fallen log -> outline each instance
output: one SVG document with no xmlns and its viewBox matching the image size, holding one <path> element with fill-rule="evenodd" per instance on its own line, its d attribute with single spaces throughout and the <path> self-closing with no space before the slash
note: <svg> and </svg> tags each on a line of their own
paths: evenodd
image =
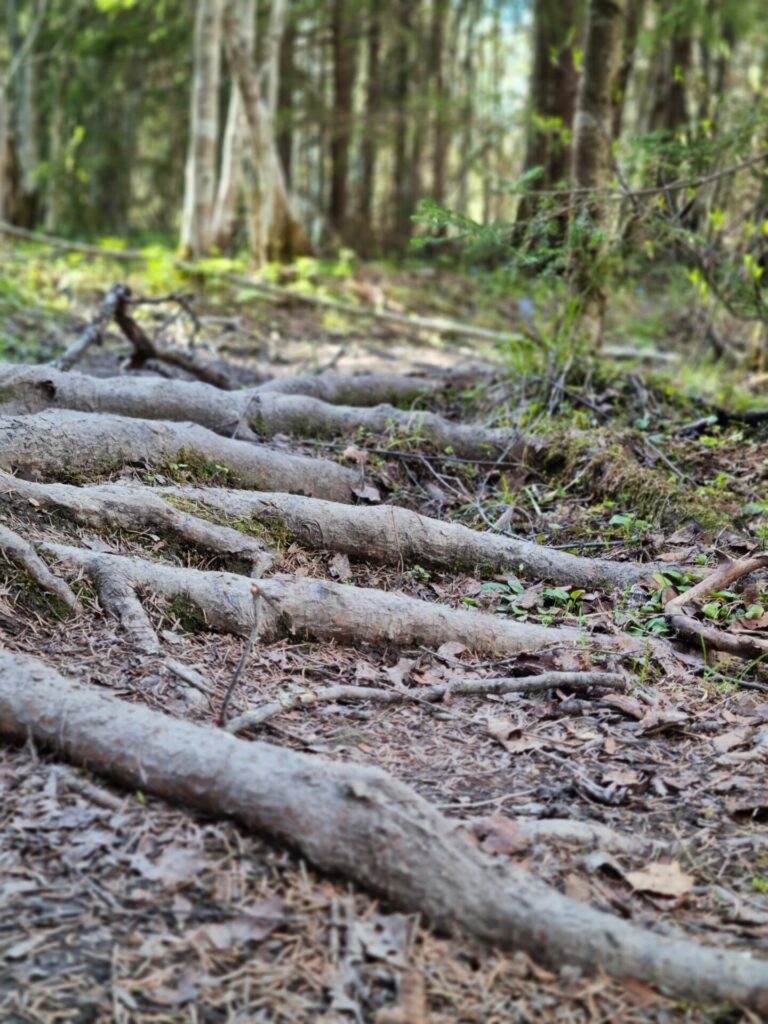
<svg viewBox="0 0 768 1024">
<path fill-rule="evenodd" d="M 410 912 L 419 912 L 438 930 L 467 932 L 494 946 L 524 951 L 551 968 L 573 965 L 589 973 L 600 967 L 615 977 L 639 977 L 677 998 L 742 1004 L 761 1014 L 768 1013 L 768 964 L 745 953 L 709 947 L 641 928 L 563 896 L 527 872 L 489 858 L 465 834 L 416 793 L 377 768 L 334 762 L 267 744 L 243 742 L 226 733 L 180 721 L 67 680 L 40 661 L 4 650 L 0 652 L 0 734 L 6 742 L 25 743 L 30 737 L 74 764 L 84 766 L 125 786 L 212 814 L 232 816 L 243 825 L 295 850 L 324 873 L 351 880 L 363 888 Z"/>
<path fill-rule="evenodd" d="M 351 502 L 361 481 L 360 473 L 333 462 L 295 455 L 256 444 L 224 438 L 197 424 L 84 413 L 59 409 L 29 415 L 0 417 L 0 468 L 30 478 L 55 479 L 112 474 L 129 465 L 142 465 L 166 474 L 174 474 L 174 465 L 183 464 L 200 476 L 223 475 L 233 483 L 263 489 L 305 493 L 316 497 L 343 502 Z"/>
</svg>

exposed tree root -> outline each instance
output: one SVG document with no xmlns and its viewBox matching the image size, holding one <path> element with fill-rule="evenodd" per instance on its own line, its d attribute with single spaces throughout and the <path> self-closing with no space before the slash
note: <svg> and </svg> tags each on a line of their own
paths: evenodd
<svg viewBox="0 0 768 1024">
<path fill-rule="evenodd" d="M 733 634 L 707 625 L 688 614 L 687 606 L 695 607 L 715 592 L 726 589 L 737 580 L 768 566 L 768 555 L 760 555 L 725 563 L 698 584 L 667 602 L 664 611 L 668 624 L 681 638 L 707 648 L 726 652 L 740 658 L 763 658 L 768 652 L 768 640 L 748 634 Z"/>
<path fill-rule="evenodd" d="M 33 500 L 47 510 L 65 512 L 78 521 L 95 526 L 107 524 L 130 530 L 153 529 L 177 533 L 180 538 L 197 547 L 223 554 L 251 558 L 266 572 L 265 545 L 251 535 L 254 531 L 279 538 L 294 538 L 308 548 L 345 553 L 354 559 L 409 566 L 414 564 L 472 572 L 485 577 L 504 571 L 518 573 L 529 579 L 546 580 L 591 589 L 625 590 L 649 574 L 669 568 L 669 563 L 637 563 L 585 558 L 516 538 L 473 530 L 460 524 L 445 523 L 396 506 L 354 506 L 284 493 L 175 486 L 153 487 L 124 482 L 87 486 L 34 483 L 0 472 L 0 493 L 8 500 Z M 212 514 L 240 524 L 240 530 L 210 522 Z"/>
<path fill-rule="evenodd" d="M 65 513 L 76 521 L 98 529 L 113 528 L 139 533 L 154 530 L 167 534 L 175 541 L 181 540 L 194 547 L 225 556 L 250 560 L 254 576 L 260 576 L 275 565 L 278 557 L 258 538 L 225 525 L 218 525 L 182 510 L 162 499 L 154 489 L 142 486 L 108 485 L 93 487 L 79 487 L 63 484 L 43 484 L 21 479 L 0 470 L 0 495 L 19 504 L 30 502 L 44 510 Z"/>
<path fill-rule="evenodd" d="M 408 689 L 388 689 L 349 685 L 341 685 L 299 690 L 285 694 L 277 700 L 247 711 L 227 723 L 226 730 L 235 733 L 263 724 L 277 715 L 294 709 L 311 707 L 319 703 L 367 701 L 388 705 L 397 705 L 409 703 L 435 703 L 454 696 L 483 694 L 532 693 L 560 687 L 568 689 L 585 690 L 594 687 L 613 690 L 626 690 L 626 679 L 618 673 L 596 672 L 548 672 L 532 677 L 493 679 L 461 679 L 446 684 Z"/>
<path fill-rule="evenodd" d="M 266 600 L 253 602 L 250 578 L 230 573 L 194 570 L 56 544 L 41 544 L 40 549 L 55 556 L 64 564 L 91 574 L 99 587 L 105 579 L 116 592 L 125 596 L 140 591 L 152 591 L 170 600 L 181 598 L 194 604 L 201 612 L 201 622 L 218 631 L 248 636 L 258 615 L 258 635 L 267 642 L 287 635 L 350 644 L 368 643 L 410 648 L 422 645 L 437 647 L 449 640 L 456 640 L 474 651 L 509 656 L 555 647 L 579 647 L 587 642 L 610 650 L 640 654 L 649 647 L 646 640 L 624 635 L 601 635 L 590 638 L 584 631 L 570 627 L 555 628 L 523 623 L 476 611 L 454 609 L 397 594 L 302 577 L 277 576 L 259 580 L 259 590 Z M 146 614 L 136 627 L 134 605 L 126 618 L 117 609 L 124 626 L 145 642 Z"/>
<path fill-rule="evenodd" d="M 78 478 L 113 473 L 128 465 L 144 465 L 172 475 L 174 464 L 182 463 L 203 478 L 222 474 L 235 485 L 302 493 L 339 502 L 351 502 L 360 483 L 360 473 L 332 462 L 294 455 L 259 445 L 223 438 L 196 424 L 90 414 L 63 410 L 52 410 L 31 415 L 0 417 L 0 467 L 23 476 L 56 479 L 66 476 Z"/>
<path fill-rule="evenodd" d="M 232 394 L 198 382 L 129 377 L 97 378 L 79 374 L 58 372 L 49 367 L 0 367 L 0 411 L 7 414 L 32 413 L 51 408 L 104 413 L 150 419 L 193 421 L 218 433 L 247 439 L 284 433 L 310 437 L 333 437 L 362 427 L 380 434 L 390 430 L 405 431 L 438 447 L 441 451 L 450 449 L 459 456 L 483 458 L 497 453 L 520 458 L 528 443 L 516 431 L 455 424 L 432 412 L 406 411 L 382 403 L 371 408 L 335 404 L 303 394 L 283 391 L 277 386 L 246 389 Z M 332 394 L 366 394 L 365 385 L 326 386 Z M 386 378 L 379 384 L 371 384 L 373 391 L 397 390 L 396 378 Z M 402 393 L 413 395 L 413 384 L 410 378 L 401 377 Z M 295 383 L 292 387 L 309 386 Z"/>
<path fill-rule="evenodd" d="M 346 878 L 400 906 L 418 911 L 439 930 L 466 930 L 492 945 L 523 950 L 549 966 L 575 965 L 589 972 L 599 966 L 615 977 L 639 977 L 674 996 L 699 1001 L 732 1001 L 768 1014 L 768 964 L 743 953 L 730 952 L 643 929 L 567 898 L 522 870 L 491 860 L 425 800 L 378 769 L 335 763 L 267 744 L 243 742 L 219 730 L 195 726 L 71 682 L 40 662 L 0 650 L 0 731 L 5 739 L 23 743 L 30 736 L 78 765 L 85 765 L 130 787 L 216 814 L 232 815 L 245 825 L 295 849 L 321 871 Z"/>
<path fill-rule="evenodd" d="M 30 543 L 8 528 L 0 524 L 0 549 L 9 561 L 26 572 L 39 586 L 59 599 L 71 610 L 77 610 L 80 606 L 77 598 L 69 586 L 52 572 L 34 549 Z"/>
<path fill-rule="evenodd" d="M 277 533 L 284 532 L 309 548 L 345 553 L 354 559 L 363 558 L 385 564 L 420 565 L 473 572 L 485 577 L 506 571 L 520 574 L 529 579 L 556 581 L 588 589 L 625 590 L 653 572 L 670 568 L 670 563 L 636 563 L 578 556 L 518 538 L 478 531 L 459 524 L 443 522 L 393 505 L 371 506 L 352 506 L 294 495 L 214 488 L 162 487 L 157 491 L 183 503 L 190 502 L 189 509 L 194 511 L 198 503 L 245 522 L 252 520 Z"/>
</svg>

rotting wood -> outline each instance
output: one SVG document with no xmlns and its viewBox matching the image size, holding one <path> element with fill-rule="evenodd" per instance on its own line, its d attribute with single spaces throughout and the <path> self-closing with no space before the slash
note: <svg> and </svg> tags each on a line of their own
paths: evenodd
<svg viewBox="0 0 768 1024">
<path fill-rule="evenodd" d="M 644 929 L 563 896 L 527 872 L 488 857 L 423 798 L 379 769 L 329 761 L 267 744 L 244 742 L 223 732 L 180 721 L 70 681 L 35 659 L 0 649 L 0 732 L 6 741 L 24 744 L 29 737 L 67 759 L 131 788 L 212 814 L 232 816 L 244 825 L 296 850 L 320 871 L 345 878 L 407 910 L 420 912 L 437 930 L 463 930 L 494 946 L 524 951 L 551 968 L 573 965 L 590 973 L 599 967 L 616 977 L 638 977 L 677 998 L 743 1004 L 759 1014 L 768 1014 L 768 963 L 744 953 L 710 947 Z"/>
</svg>

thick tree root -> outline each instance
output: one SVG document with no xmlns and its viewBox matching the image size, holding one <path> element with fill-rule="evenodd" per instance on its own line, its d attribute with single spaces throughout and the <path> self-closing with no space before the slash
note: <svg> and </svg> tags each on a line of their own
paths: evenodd
<svg viewBox="0 0 768 1024">
<path fill-rule="evenodd" d="M 283 493 L 175 486 L 152 488 L 130 482 L 78 487 L 70 485 L 34 483 L 0 472 L 0 496 L 15 503 L 33 500 L 45 509 L 67 513 L 80 522 L 96 526 L 105 524 L 129 530 L 152 529 L 173 532 L 189 544 L 222 554 L 257 559 L 266 557 L 265 545 L 245 532 L 209 522 L 217 513 L 251 531 L 296 540 L 311 549 L 345 553 L 353 559 L 408 566 L 416 564 L 453 571 L 460 570 L 486 577 L 506 571 L 529 579 L 554 581 L 587 589 L 623 591 L 648 575 L 669 568 L 669 563 L 637 563 L 585 558 L 516 538 L 477 531 L 459 524 L 445 523 L 396 506 L 355 506 Z M 259 564 L 266 572 L 267 561 Z"/>
<path fill-rule="evenodd" d="M 80 606 L 79 601 L 69 586 L 51 571 L 34 549 L 30 543 L 8 528 L 0 525 L 0 550 L 10 562 L 26 572 L 33 581 L 46 591 L 58 598 L 71 610 L 77 610 Z"/>
<path fill-rule="evenodd" d="M 50 366 L 2 366 L 0 370 L 0 413 L 7 415 L 29 414 L 56 408 L 143 418 L 193 422 L 230 438 L 239 427 L 239 438 L 253 440 L 256 434 L 248 427 L 249 410 L 255 412 L 263 405 L 268 409 L 281 399 L 292 400 L 305 396 L 324 408 L 326 403 L 347 402 L 365 406 L 390 401 L 409 401 L 436 389 L 436 383 L 396 374 L 378 374 L 347 377 L 333 375 L 292 377 L 268 382 L 257 387 L 235 391 L 224 391 L 207 383 L 132 376 L 101 378 L 76 373 L 62 372 Z M 402 416 L 411 415 L 395 409 Z"/>
<path fill-rule="evenodd" d="M 110 485 L 80 487 L 64 484 L 43 484 L 21 479 L 0 470 L 0 497 L 17 504 L 31 503 L 45 510 L 65 514 L 78 522 L 101 530 L 109 528 L 141 533 L 151 530 L 166 534 L 175 542 L 180 540 L 194 547 L 221 555 L 251 561 L 253 575 L 259 576 L 275 566 L 278 556 L 260 539 L 227 526 L 216 524 L 179 509 L 159 496 L 156 489 L 140 486 Z"/>
<path fill-rule="evenodd" d="M 264 600 L 253 601 L 252 579 L 232 573 L 194 570 L 56 544 L 41 544 L 40 548 L 76 570 L 83 569 L 93 576 L 98 587 L 107 578 L 119 594 L 152 591 L 170 600 L 181 598 L 197 606 L 209 629 L 247 636 L 257 624 L 260 639 L 268 642 L 288 635 L 355 645 L 362 643 L 410 648 L 422 645 L 434 647 L 453 639 L 477 652 L 510 656 L 556 647 L 580 647 L 587 642 L 614 652 L 643 653 L 649 644 L 643 639 L 628 636 L 590 635 L 574 627 L 548 627 L 514 621 L 486 613 L 453 609 L 397 594 L 300 577 L 276 576 L 258 581 L 258 589 Z M 137 632 L 130 617 L 122 622 L 130 632 Z M 148 619 L 141 622 L 140 639 Z"/>
<path fill-rule="evenodd" d="M 70 682 L 40 662 L 0 650 L 0 732 L 7 741 L 26 742 L 29 736 L 76 764 L 86 766 L 128 787 L 216 814 L 233 816 L 246 826 L 295 849 L 321 871 L 348 879 L 397 905 L 420 913 L 439 930 L 465 930 L 494 946 L 523 950 L 552 968 L 571 964 L 589 972 L 599 967 L 616 977 L 640 977 L 675 997 L 703 1001 L 732 1001 L 768 1014 L 768 964 L 743 953 L 730 952 L 645 930 L 565 897 L 524 871 L 493 861 L 419 795 L 378 769 L 333 762 L 266 744 L 243 742 L 221 731 L 193 725 Z"/>
<path fill-rule="evenodd" d="M 507 571 L 530 579 L 554 581 L 587 589 L 623 591 L 657 571 L 670 568 L 670 563 L 639 563 L 578 556 L 518 538 L 482 532 L 457 524 L 444 522 L 392 505 L 354 506 L 281 493 L 268 493 L 218 488 L 162 487 L 157 492 L 189 505 L 191 511 L 200 503 L 238 520 L 263 524 L 276 533 L 286 533 L 308 548 L 345 553 L 354 559 L 409 566 L 416 564 L 454 571 L 460 570 L 488 576 Z"/>
<path fill-rule="evenodd" d="M 7 414 L 32 413 L 54 408 L 143 418 L 193 422 L 224 435 L 251 439 L 284 433 L 310 437 L 333 437 L 362 428 L 381 434 L 393 430 L 406 433 L 463 457 L 478 458 L 504 454 L 508 457 L 521 457 L 528 442 L 511 429 L 490 429 L 453 423 L 431 412 L 405 411 L 383 403 L 369 408 L 336 404 L 293 391 L 294 387 L 310 387 L 294 377 L 294 384 L 273 385 L 227 393 L 205 383 L 133 377 L 96 378 L 78 374 L 59 372 L 49 367 L 0 367 L 0 412 Z M 356 386 L 328 383 L 324 389 L 335 397 L 398 391 L 398 378 L 381 378 L 367 389 L 363 383 Z M 410 378 L 400 377 L 400 390 L 406 394 L 414 393 Z"/>
<path fill-rule="evenodd" d="M 31 415 L 0 417 L 0 468 L 31 478 L 89 477 L 117 472 L 127 465 L 143 465 L 171 475 L 175 464 L 181 463 L 202 478 L 226 474 L 233 484 L 302 493 L 339 502 L 351 502 L 361 481 L 360 473 L 332 462 L 289 454 L 260 445 L 223 438 L 196 424 L 90 414 L 63 410 L 52 410 Z"/>
</svg>

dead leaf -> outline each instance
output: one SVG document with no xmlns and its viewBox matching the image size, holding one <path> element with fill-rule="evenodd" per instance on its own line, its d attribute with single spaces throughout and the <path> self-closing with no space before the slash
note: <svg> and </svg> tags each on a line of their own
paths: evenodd
<svg viewBox="0 0 768 1024">
<path fill-rule="evenodd" d="M 347 555 L 342 553 L 336 553 L 329 561 L 328 566 L 330 574 L 337 579 L 346 580 L 351 578 L 351 568 L 350 561 Z"/>
<path fill-rule="evenodd" d="M 402 966 L 407 965 L 406 954 L 413 920 L 408 915 L 395 913 L 384 915 L 376 915 L 370 919 L 354 922 L 355 939 L 360 943 L 369 957 Z"/>
<path fill-rule="evenodd" d="M 479 842 L 480 847 L 489 854 L 510 854 L 523 852 L 531 846 L 531 840 L 523 834 L 517 823 L 502 815 L 492 815 L 487 817 L 473 819 L 467 823 L 468 830 Z"/>
<path fill-rule="evenodd" d="M 211 923 L 201 926 L 190 933 L 189 938 L 206 946 L 220 951 L 235 946 L 241 946 L 248 943 L 261 941 L 284 921 L 284 902 L 278 897 L 273 897 L 256 906 L 252 910 L 225 921 Z"/>
<path fill-rule="evenodd" d="M 489 718 L 487 725 L 488 734 L 497 741 L 510 753 L 517 754 L 536 749 L 540 749 L 546 745 L 544 740 L 529 734 L 523 734 L 521 729 L 509 719 L 499 718 Z"/>
<path fill-rule="evenodd" d="M 545 588 L 544 583 L 540 583 L 527 588 L 524 593 L 517 598 L 515 602 L 517 606 L 526 610 L 532 609 L 538 606 L 543 601 L 542 593 Z"/>
<path fill-rule="evenodd" d="M 634 1006 L 640 1009 L 646 1009 L 667 1002 L 658 992 L 645 982 L 640 979 L 631 976 L 623 979 L 621 983 L 628 1001 Z"/>
<path fill-rule="evenodd" d="M 694 877 L 686 873 L 677 861 L 663 862 L 651 862 L 641 870 L 626 873 L 625 877 L 633 889 L 671 897 L 681 897 L 691 892 L 695 882 Z"/>
<path fill-rule="evenodd" d="M 579 902 L 586 903 L 590 903 L 593 897 L 592 889 L 588 882 L 581 876 L 575 873 L 570 873 L 565 876 L 563 881 L 566 896 Z"/>
<path fill-rule="evenodd" d="M 395 665 L 384 669 L 384 673 L 396 687 L 402 687 L 405 681 L 408 677 L 416 664 L 416 659 L 400 658 Z"/>
<path fill-rule="evenodd" d="M 179 846 L 173 846 L 166 848 L 158 861 L 154 863 L 142 854 L 133 855 L 129 861 L 131 867 L 145 878 L 151 881 L 159 881 L 162 885 L 170 887 L 190 881 L 201 873 L 208 865 L 208 859 L 193 850 L 189 850 Z"/>
<path fill-rule="evenodd" d="M 351 492 L 362 500 L 371 503 L 378 503 L 381 499 L 380 493 L 377 487 L 372 484 L 366 483 L 362 483 L 350 487 Z"/>
<path fill-rule="evenodd" d="M 639 785 L 642 781 L 642 777 L 639 772 L 628 768 L 614 768 L 603 773 L 602 778 L 604 782 L 612 783 L 622 786 L 630 786 Z"/>
<path fill-rule="evenodd" d="M 736 747 L 742 746 L 749 742 L 755 729 L 747 726 L 735 729 L 720 735 L 712 739 L 712 745 L 716 752 L 720 753 L 724 753 Z"/>
<path fill-rule="evenodd" d="M 355 461 L 361 466 L 365 465 L 368 457 L 368 453 L 366 450 L 354 445 L 349 445 L 344 450 L 342 454 L 342 458 Z"/>
<path fill-rule="evenodd" d="M 456 658 L 467 651 L 467 647 L 463 644 L 457 641 L 447 641 L 438 648 L 436 653 L 439 658 Z"/>
</svg>

